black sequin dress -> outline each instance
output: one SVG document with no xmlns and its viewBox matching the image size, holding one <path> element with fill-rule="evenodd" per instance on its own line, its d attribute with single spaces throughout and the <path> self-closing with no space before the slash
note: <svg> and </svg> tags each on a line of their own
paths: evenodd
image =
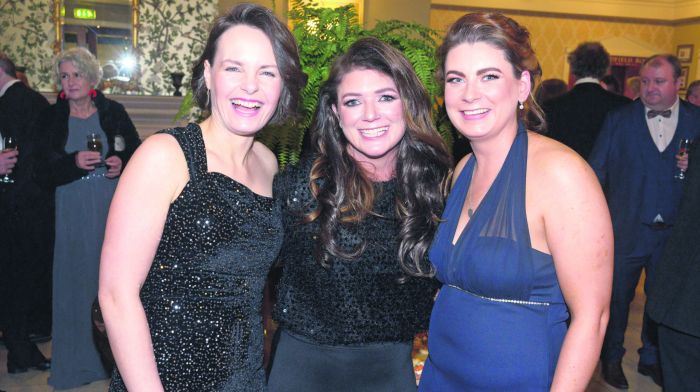
<svg viewBox="0 0 700 392">
<path fill-rule="evenodd" d="M 261 391 L 265 389 L 265 375 L 263 367 L 263 330 L 261 317 L 262 295 L 267 274 L 282 242 L 282 227 L 279 209 L 271 198 L 262 196 L 221 173 L 208 172 L 204 145 L 200 128 L 193 123 L 186 127 L 164 131 L 177 139 L 182 148 L 189 167 L 190 181 L 170 207 L 157 253 L 140 294 L 149 324 L 159 375 L 166 391 Z M 115 371 L 109 391 L 126 391 L 119 373 Z"/>
<path fill-rule="evenodd" d="M 375 197 L 372 211 L 359 224 L 342 224 L 337 227 L 335 238 L 342 250 L 353 250 L 364 243 L 363 253 L 352 261 L 333 257 L 329 268 L 321 267 L 313 255 L 320 229 L 318 222 L 302 223 L 303 215 L 316 209 L 317 203 L 308 186 L 312 159 L 300 161 L 299 166 L 288 166 L 275 180 L 274 194 L 281 206 L 285 231 L 284 242 L 278 260 L 283 266 L 274 316 L 279 323 L 279 338 L 268 382 L 269 392 L 327 392 L 366 391 L 377 392 L 416 391 L 416 383 L 411 358 L 412 343 L 415 334 L 427 328 L 437 281 L 425 278 L 405 277 L 399 265 L 398 256 L 400 221 L 396 213 L 397 179 L 374 184 Z M 398 280 L 402 277 L 407 279 L 402 283 Z"/>
<path fill-rule="evenodd" d="M 315 209 L 317 204 L 309 188 L 309 174 L 313 160 L 308 158 L 293 166 L 288 166 L 275 179 L 275 195 L 282 208 L 285 236 L 282 251 L 277 259 L 284 269 L 278 288 L 278 298 L 273 315 L 283 328 L 322 344 L 335 345 L 360 345 L 370 343 L 412 341 L 416 333 L 427 329 L 434 295 L 438 286 L 434 279 L 410 278 L 403 284 L 397 280 L 404 276 L 398 262 L 399 230 L 400 223 L 396 215 L 396 201 L 397 183 L 395 179 L 374 185 L 376 194 L 372 214 L 367 215 L 360 224 L 339 225 L 335 238 L 342 250 L 352 250 L 364 243 L 364 250 L 359 258 L 352 260 L 333 258 L 328 269 L 321 267 L 313 256 L 320 228 L 316 221 L 307 224 L 301 223 L 303 215 Z"/>
</svg>

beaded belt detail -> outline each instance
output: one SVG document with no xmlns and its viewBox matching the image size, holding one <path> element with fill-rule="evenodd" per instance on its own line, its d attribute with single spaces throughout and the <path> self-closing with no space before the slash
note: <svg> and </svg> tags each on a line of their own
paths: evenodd
<svg viewBox="0 0 700 392">
<path fill-rule="evenodd" d="M 94 173 L 96 172 L 92 172 L 80 178 L 82 180 L 87 180 L 95 178 L 106 177 L 106 172 Z"/>
<path fill-rule="evenodd" d="M 498 298 L 494 298 L 482 296 L 463 289 L 459 287 L 452 285 L 447 286 L 458 290 L 465 293 L 485 300 L 502 303 L 507 303 L 523 305 L 550 306 L 550 303 L 546 302 L 527 301 L 521 300 L 506 299 Z"/>
</svg>

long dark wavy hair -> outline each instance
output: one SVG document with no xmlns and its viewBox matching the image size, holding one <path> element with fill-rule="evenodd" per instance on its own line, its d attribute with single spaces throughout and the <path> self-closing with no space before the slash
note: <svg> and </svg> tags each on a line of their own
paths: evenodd
<svg viewBox="0 0 700 392">
<path fill-rule="evenodd" d="M 451 49 L 463 43 L 472 44 L 482 42 L 489 44 L 503 51 L 506 59 L 513 67 L 515 77 L 519 78 L 524 70 L 529 72 L 532 89 L 543 73 L 531 44 L 528 30 L 509 17 L 499 13 L 471 13 L 460 17 L 450 28 L 437 52 L 439 62 L 436 73 L 437 80 L 444 85 L 444 66 L 447 55 Z M 531 90 L 527 100 L 523 102 L 524 110 L 518 112 L 519 119 L 525 122 L 528 128 L 537 131 L 543 131 L 546 127 L 543 111 L 534 98 Z"/>
<path fill-rule="evenodd" d="M 427 260 L 427 252 L 437 227 L 444 204 L 446 185 L 452 166 L 451 157 L 431 118 L 431 105 L 428 94 L 408 61 L 398 50 L 375 38 L 358 39 L 332 66 L 328 79 L 321 87 L 318 104 L 311 130 L 311 145 L 318 154 L 312 165 L 310 176 L 310 187 L 317 201 L 317 208 L 305 216 L 305 222 L 317 220 L 321 227 L 315 255 L 318 262 L 325 267 L 329 266 L 332 257 L 352 259 L 362 254 L 363 246 L 351 250 L 341 249 L 334 236 L 339 224 L 356 223 L 372 212 L 374 197 L 373 183 L 347 151 L 348 144 L 333 109 L 338 103 L 338 87 L 345 75 L 354 70 L 375 70 L 391 77 L 397 87 L 402 102 L 406 131 L 398 145 L 395 172 L 397 180 L 396 211 L 400 223 L 398 260 L 404 273 L 411 276 L 432 276 L 434 272 Z"/>
</svg>

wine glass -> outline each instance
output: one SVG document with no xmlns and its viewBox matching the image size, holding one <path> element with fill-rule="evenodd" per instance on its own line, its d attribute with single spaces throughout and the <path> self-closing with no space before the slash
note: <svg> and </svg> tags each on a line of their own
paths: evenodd
<svg viewBox="0 0 700 392">
<path fill-rule="evenodd" d="M 17 143 L 16 138 L 15 138 L 11 136 L 7 136 L 3 138 L 3 145 L 2 150 L 5 151 L 13 150 L 17 148 Z M 6 173 L 4 177 L 0 180 L 4 183 L 14 183 L 14 181 L 9 175 L 9 173 Z"/>
<path fill-rule="evenodd" d="M 692 140 L 688 139 L 681 139 L 679 143 L 679 149 L 678 154 L 682 157 L 689 153 Z M 674 178 L 681 180 L 685 180 L 685 170 L 679 168 L 679 169 Z"/>
<path fill-rule="evenodd" d="M 102 141 L 100 135 L 95 133 L 91 133 L 87 135 L 87 147 L 88 151 L 92 151 L 97 152 L 101 154 L 103 147 Z M 100 162 L 94 166 L 96 167 L 100 167 L 104 165 L 104 163 L 101 159 Z"/>
</svg>

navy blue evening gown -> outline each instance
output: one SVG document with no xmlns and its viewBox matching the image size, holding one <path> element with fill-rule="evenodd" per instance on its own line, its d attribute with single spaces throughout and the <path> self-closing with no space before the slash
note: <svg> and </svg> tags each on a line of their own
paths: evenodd
<svg viewBox="0 0 700 392">
<path fill-rule="evenodd" d="M 453 245 L 457 223 L 468 189 L 476 160 L 472 155 L 458 178 L 448 200 L 444 215 L 429 254 L 439 279 L 443 284 L 433 309 L 428 339 L 429 353 L 420 383 L 420 391 L 542 391 L 549 390 L 567 327 L 568 312 L 557 279 L 551 255 L 532 249 L 525 210 L 525 189 L 528 137 L 525 128 L 521 125 L 501 170 L 465 228 Z"/>
</svg>

